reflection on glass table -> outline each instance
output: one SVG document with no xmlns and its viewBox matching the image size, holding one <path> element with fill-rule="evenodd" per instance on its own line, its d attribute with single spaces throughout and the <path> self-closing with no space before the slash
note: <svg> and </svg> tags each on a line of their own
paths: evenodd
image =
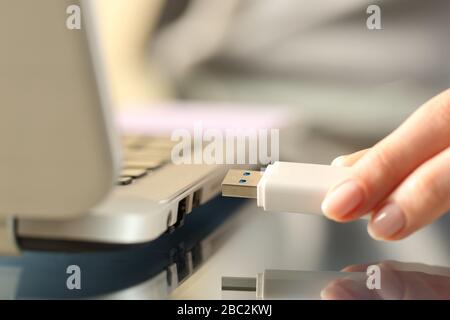
<svg viewBox="0 0 450 320">
<path fill-rule="evenodd" d="M 347 277 L 343 277 L 332 281 L 324 288 L 321 294 L 323 299 L 338 300 L 358 299 L 371 300 L 411 300 L 424 299 L 437 300 L 450 300 L 450 268 L 425 265 L 426 264 L 407 263 L 392 261 L 379 262 L 381 263 L 361 264 L 349 266 L 343 269 L 344 272 L 366 272 L 369 265 L 378 265 L 380 272 L 380 289 L 368 289 L 366 279 L 351 279 Z"/>
<path fill-rule="evenodd" d="M 224 297 L 231 297 L 237 293 L 239 298 L 268 300 L 275 299 L 313 299 L 336 300 L 405 300 L 428 299 L 435 300 L 450 299 L 450 268 L 425 265 L 425 264 L 386 261 L 378 263 L 362 264 L 349 266 L 338 272 L 327 271 L 266 270 L 255 277 L 222 277 L 222 289 Z"/>
</svg>

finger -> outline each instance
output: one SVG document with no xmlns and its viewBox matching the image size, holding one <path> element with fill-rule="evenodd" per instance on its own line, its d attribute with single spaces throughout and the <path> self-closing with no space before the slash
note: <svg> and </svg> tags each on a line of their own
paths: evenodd
<svg viewBox="0 0 450 320">
<path fill-rule="evenodd" d="M 357 218 L 371 211 L 397 187 L 400 183 L 405 178 L 420 165 L 450 145 L 450 89 L 428 102 L 418 110 L 395 131 L 372 148 L 352 166 L 353 172 L 352 177 L 332 188 L 322 204 L 322 210 L 329 218 L 339 221 L 349 221 Z"/>
<path fill-rule="evenodd" d="M 448 299 L 450 296 L 450 278 L 446 276 L 431 274 L 418 271 L 419 266 L 423 269 L 424 265 L 408 263 L 404 263 L 396 261 L 386 261 L 379 264 L 381 272 L 381 287 L 377 294 L 382 299 L 408 300 L 427 299 Z M 403 270 L 398 270 L 399 267 Z"/>
<path fill-rule="evenodd" d="M 340 270 L 342 272 L 366 272 L 368 266 L 372 264 L 354 264 L 356 265 L 351 265 L 347 266 Z"/>
<path fill-rule="evenodd" d="M 450 278 L 445 276 L 439 275 L 431 275 L 424 273 L 419 273 L 422 281 L 423 282 L 427 283 L 427 285 L 432 291 L 432 292 L 436 298 L 437 299 L 442 299 L 449 300 L 450 298 Z"/>
<path fill-rule="evenodd" d="M 397 240 L 405 237 L 422 227 L 430 223 L 445 213 L 450 209 L 450 147 L 422 165 L 414 172 L 396 189 L 392 195 L 382 207 L 374 213 L 368 227 L 369 234 L 376 239 L 387 240 Z"/>
<path fill-rule="evenodd" d="M 378 298 L 374 291 L 368 289 L 364 281 L 357 281 L 350 279 L 345 278 L 336 280 L 327 285 L 320 293 L 321 299 L 326 300 L 374 300 Z"/>
<path fill-rule="evenodd" d="M 407 272 L 382 269 L 381 278 L 381 289 L 376 292 L 381 299 L 388 300 L 407 300 L 430 299 L 434 300 L 441 299 L 449 299 L 450 295 L 450 278 L 441 276 L 412 271 Z"/>
<path fill-rule="evenodd" d="M 342 279 L 335 280 L 329 284 L 322 290 L 321 295 L 322 299 L 333 300 L 366 299 L 400 300 L 421 299 L 450 299 L 450 278 L 445 276 L 429 274 L 421 272 L 411 271 L 400 271 L 393 269 L 391 264 L 383 262 L 378 265 L 380 269 L 380 288 L 368 289 L 365 279 L 358 280 Z"/>
<path fill-rule="evenodd" d="M 361 280 L 366 290 L 366 291 L 370 291 L 372 295 L 372 299 L 401 299 L 403 296 L 404 287 L 401 281 L 397 275 L 397 271 L 393 268 L 394 262 L 392 261 L 384 261 L 379 263 L 370 265 L 373 266 L 375 265 L 379 267 L 380 273 L 379 277 L 380 283 L 379 282 L 380 287 L 375 287 L 371 289 L 368 289 L 368 284 L 365 279 Z M 360 294 L 365 296 L 363 297 L 367 297 L 367 292 L 361 290 L 356 292 Z M 369 274 L 366 272 L 367 267 L 366 270 L 362 270 L 360 271 Z"/>
<path fill-rule="evenodd" d="M 355 164 L 364 154 L 366 154 L 369 149 L 364 149 L 354 153 L 340 156 L 334 159 L 331 164 L 333 166 L 351 166 Z"/>
</svg>

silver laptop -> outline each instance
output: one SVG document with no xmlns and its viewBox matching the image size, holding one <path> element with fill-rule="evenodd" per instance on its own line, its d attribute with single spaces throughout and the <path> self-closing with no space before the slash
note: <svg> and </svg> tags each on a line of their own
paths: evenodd
<svg viewBox="0 0 450 320">
<path fill-rule="evenodd" d="M 220 192 L 220 183 L 228 168 L 224 165 L 173 165 L 170 160 L 170 151 L 174 143 L 169 138 L 140 136 L 120 137 L 113 125 L 109 88 L 102 61 L 102 52 L 93 15 L 92 1 L 58 0 L 1 0 L 0 5 L 0 102 L 0 254 L 13 254 L 20 251 L 18 239 L 55 240 L 84 243 L 129 244 L 147 242 L 182 224 L 185 216 Z M 71 5 L 81 5 L 83 24 L 81 30 L 72 30 L 66 27 L 67 9 Z"/>
</svg>

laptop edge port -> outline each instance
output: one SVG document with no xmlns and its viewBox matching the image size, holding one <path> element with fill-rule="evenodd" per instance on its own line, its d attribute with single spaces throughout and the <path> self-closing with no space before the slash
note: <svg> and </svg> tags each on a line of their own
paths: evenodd
<svg viewBox="0 0 450 320">
<path fill-rule="evenodd" d="M 177 217 L 177 221 L 175 225 L 177 227 L 183 225 L 186 214 L 189 214 L 192 210 L 193 197 L 192 194 L 191 194 L 179 201 L 178 208 Z"/>
<path fill-rule="evenodd" d="M 201 202 L 202 190 L 200 189 L 196 191 L 195 191 L 193 195 L 193 199 L 192 208 L 195 208 L 200 206 Z"/>
</svg>

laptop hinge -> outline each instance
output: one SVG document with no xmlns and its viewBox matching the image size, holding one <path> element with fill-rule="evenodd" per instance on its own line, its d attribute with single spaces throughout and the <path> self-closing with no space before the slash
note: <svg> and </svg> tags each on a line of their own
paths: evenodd
<svg viewBox="0 0 450 320">
<path fill-rule="evenodd" d="M 16 240 L 16 230 L 15 226 L 16 220 L 12 217 L 0 217 L 0 255 L 9 256 L 17 256 L 21 254 L 21 252 Z"/>
</svg>

